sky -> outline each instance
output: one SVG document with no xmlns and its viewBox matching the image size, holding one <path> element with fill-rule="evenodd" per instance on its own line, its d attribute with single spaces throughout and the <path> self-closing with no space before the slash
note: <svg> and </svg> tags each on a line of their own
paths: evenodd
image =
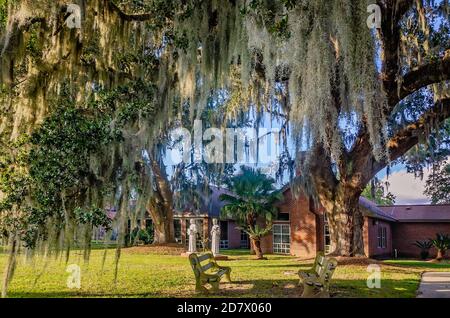
<svg viewBox="0 0 450 318">
<path fill-rule="evenodd" d="M 429 172 L 426 168 L 424 171 L 424 175 L 423 179 L 417 178 L 413 174 L 407 173 L 406 168 L 403 164 L 398 164 L 390 168 L 390 172 L 388 177 L 384 168 L 376 177 L 383 182 L 388 181 L 390 185 L 388 190 L 395 195 L 396 199 L 395 204 L 430 204 L 430 199 L 424 195 L 425 186 L 425 182 L 428 178 Z M 273 142 L 272 135 L 260 140 L 260 155 L 259 162 L 270 162 L 270 157 L 266 158 L 266 153 L 263 149 L 267 148 Z M 174 155 L 174 159 L 182 160 L 181 152 L 178 156 L 177 153 L 179 150 L 175 150 L 173 154 L 172 151 L 168 151 L 164 160 L 168 170 L 169 176 L 171 169 L 168 158 Z M 268 169 L 264 172 L 274 175 L 275 170 L 272 172 L 272 165 L 263 164 L 259 164 L 258 167 Z M 274 123 L 269 120 L 265 120 L 263 126 L 268 129 L 277 127 L 277 123 Z M 271 146 L 271 151 L 276 151 L 277 147 Z M 189 132 L 192 136 L 194 133 Z M 239 164 L 235 166 L 238 168 Z"/>
<path fill-rule="evenodd" d="M 390 176 L 386 176 L 385 171 L 381 173 L 380 180 L 384 181 L 388 181 L 390 183 L 389 190 L 392 193 L 396 196 L 396 205 L 405 204 L 430 204 L 430 200 L 423 194 L 425 187 L 425 182 L 430 172 L 426 168 L 424 171 L 424 176 L 422 180 L 419 178 L 415 178 L 414 174 L 407 173 L 406 169 L 403 165 L 399 164 L 391 168 Z"/>
</svg>

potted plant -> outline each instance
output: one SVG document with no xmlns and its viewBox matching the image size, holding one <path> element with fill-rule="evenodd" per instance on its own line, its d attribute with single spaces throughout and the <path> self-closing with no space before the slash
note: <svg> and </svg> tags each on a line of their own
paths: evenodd
<svg viewBox="0 0 450 318">
<path fill-rule="evenodd" d="M 414 243 L 413 244 L 421 249 L 420 256 L 422 260 L 426 260 L 427 259 L 429 255 L 429 251 L 433 244 L 430 240 L 426 240 L 428 241 L 417 241 Z"/>
</svg>

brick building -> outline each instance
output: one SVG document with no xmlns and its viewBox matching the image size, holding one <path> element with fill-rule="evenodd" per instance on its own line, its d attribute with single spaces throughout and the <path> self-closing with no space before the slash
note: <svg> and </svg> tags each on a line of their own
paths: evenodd
<svg viewBox="0 0 450 318">
<path fill-rule="evenodd" d="M 420 250 L 412 244 L 418 240 L 425 240 L 435 237 L 436 233 L 450 234 L 450 205 L 413 205 L 379 206 L 364 198 L 360 198 L 360 207 L 364 216 L 364 234 L 365 254 L 369 257 L 374 258 L 395 257 L 419 257 Z M 262 239 L 262 248 L 264 253 L 288 254 L 304 258 L 314 258 L 317 251 L 329 251 L 330 238 L 325 215 L 323 209 L 315 207 L 313 200 L 304 195 L 293 196 L 290 188 L 286 188 L 283 193 L 284 199 L 278 206 L 279 212 L 274 221 L 272 232 Z M 203 229 L 202 238 L 209 237 L 213 218 L 219 218 L 222 230 L 221 237 L 221 249 L 230 249 L 249 248 L 249 240 L 247 235 L 242 231 L 238 229 L 235 220 L 220 218 L 220 211 L 224 204 L 218 197 L 227 190 L 217 188 L 213 188 L 209 203 L 201 211 L 177 213 L 175 217 L 175 223 L 177 239 L 180 243 L 187 244 L 186 230 L 189 226 L 189 219 L 193 218 L 197 220 L 199 228 Z M 432 248 L 429 255 L 434 256 L 436 251 Z"/>
<path fill-rule="evenodd" d="M 221 218 L 220 212 L 225 203 L 219 200 L 220 195 L 227 192 L 227 190 L 215 187 L 211 187 L 212 192 L 209 198 L 209 202 L 199 210 L 184 212 L 179 211 L 175 212 L 174 220 L 175 224 L 175 234 L 177 242 L 186 245 L 188 244 L 189 238 L 187 234 L 191 219 L 196 220 L 197 228 L 202 228 L 202 232 L 198 237 L 198 246 L 201 247 L 202 245 L 201 241 L 206 238 L 210 239 L 210 233 L 212 226 L 212 219 L 216 218 L 220 220 L 221 232 L 220 249 L 246 249 L 250 248 L 249 238 L 247 234 L 237 228 L 238 226 L 234 220 Z"/>
<path fill-rule="evenodd" d="M 450 234 L 450 205 L 414 205 L 378 206 L 369 200 L 360 198 L 360 208 L 364 216 L 364 228 L 363 232 L 366 256 L 373 258 L 396 257 L 419 257 L 420 251 L 413 243 L 419 240 L 427 240 L 435 237 L 436 233 Z M 322 208 L 316 209 L 311 199 L 304 195 L 300 195 L 296 198 L 292 196 L 291 190 L 287 188 L 283 193 L 284 199 L 279 206 L 279 215 L 274 224 L 272 234 L 265 237 L 262 242 L 263 252 L 268 253 L 278 253 L 289 254 L 304 258 L 313 258 L 317 251 L 328 251 L 330 242 L 326 219 Z M 430 251 L 430 256 L 435 256 L 436 252 L 433 247 Z"/>
<path fill-rule="evenodd" d="M 437 233 L 450 234 L 450 205 L 398 205 L 396 206 L 380 206 L 379 208 L 386 214 L 395 219 L 393 223 L 391 221 L 393 249 L 397 251 L 399 257 L 418 257 L 420 250 L 412 244 L 418 240 L 420 241 L 435 237 Z M 434 248 L 430 251 L 431 256 L 436 256 L 436 251 Z"/>
<path fill-rule="evenodd" d="M 299 195 L 296 199 L 292 194 L 291 189 L 287 188 L 283 193 L 284 199 L 279 206 L 279 215 L 277 219 L 274 223 L 272 234 L 265 237 L 262 242 L 263 252 L 268 253 L 278 253 L 289 254 L 304 258 L 313 258 L 319 250 L 328 252 L 330 245 L 330 236 L 326 219 L 323 209 L 315 207 L 313 200 L 304 195 Z M 392 252 L 392 232 L 391 223 L 396 221 L 373 203 L 365 198 L 360 198 L 360 207 L 364 216 L 364 232 L 365 254 L 370 257 L 384 257 L 391 256 Z"/>
</svg>

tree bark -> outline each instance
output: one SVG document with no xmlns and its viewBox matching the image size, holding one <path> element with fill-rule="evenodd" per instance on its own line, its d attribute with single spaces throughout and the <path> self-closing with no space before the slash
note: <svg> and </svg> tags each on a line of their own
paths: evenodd
<svg viewBox="0 0 450 318">
<path fill-rule="evenodd" d="M 259 260 L 264 259 L 264 257 L 261 246 L 261 240 L 259 239 L 254 238 L 250 238 L 252 246 L 252 248 L 255 252 L 256 256 L 256 260 L 257 258 Z"/>
<path fill-rule="evenodd" d="M 169 182 L 166 176 L 161 169 L 158 162 L 151 158 L 151 167 L 155 181 L 156 187 L 148 202 L 147 209 L 152 219 L 154 226 L 154 244 L 160 244 L 175 243 L 173 197 Z"/>
<path fill-rule="evenodd" d="M 158 204 L 156 199 L 152 198 L 150 200 L 147 208 L 152 219 L 154 227 L 154 244 L 161 244 L 174 243 L 175 241 L 174 229 L 173 220 L 173 211 L 168 211 Z"/>
<path fill-rule="evenodd" d="M 359 207 L 359 199 L 362 192 L 358 189 L 354 189 L 340 184 L 332 191 L 336 194 L 331 198 L 322 197 L 321 204 L 324 208 L 327 216 L 331 238 L 331 254 L 338 256 L 365 256 L 364 252 L 363 229 L 364 219 Z"/>
<path fill-rule="evenodd" d="M 436 260 L 439 261 L 443 260 L 444 259 L 446 254 L 446 250 L 442 249 L 438 249 L 437 252 Z"/>
</svg>

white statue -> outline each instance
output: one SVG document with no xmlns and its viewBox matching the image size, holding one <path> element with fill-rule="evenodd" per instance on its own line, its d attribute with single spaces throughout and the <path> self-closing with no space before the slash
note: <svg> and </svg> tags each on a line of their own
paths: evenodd
<svg viewBox="0 0 450 318">
<path fill-rule="evenodd" d="M 214 256 L 215 256 L 219 255 L 220 243 L 220 238 L 221 230 L 219 225 L 218 224 L 218 219 L 213 219 L 213 224 L 211 232 L 211 239 L 212 237 L 211 246 L 212 252 Z"/>
<path fill-rule="evenodd" d="M 195 253 L 197 252 L 197 248 L 196 239 L 198 230 L 194 219 L 191 219 L 190 222 L 190 226 L 188 230 L 189 240 L 189 245 L 188 252 L 191 253 Z"/>
</svg>

